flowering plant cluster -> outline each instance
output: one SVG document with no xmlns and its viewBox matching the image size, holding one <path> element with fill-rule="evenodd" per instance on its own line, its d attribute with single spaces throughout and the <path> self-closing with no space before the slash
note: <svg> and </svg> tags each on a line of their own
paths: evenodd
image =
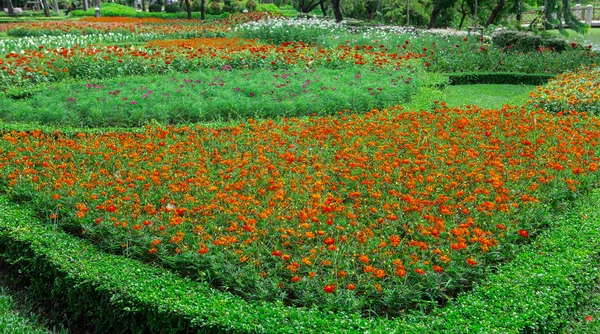
<svg viewBox="0 0 600 334">
<path fill-rule="evenodd" d="M 530 107 L 543 109 L 549 112 L 558 112 L 583 111 L 594 114 L 600 113 L 600 67 L 592 66 L 594 67 L 583 67 L 578 70 L 561 74 L 544 86 L 537 87 L 536 91 L 530 93 L 530 100 L 527 102 Z"/>
<path fill-rule="evenodd" d="M 409 112 L 396 108 L 372 111 L 363 116 L 351 115 L 247 122 L 231 127 L 148 128 L 143 132 L 65 135 L 60 132 L 7 132 L 0 141 L 0 174 L 4 189 L 18 198 L 29 198 L 42 214 L 59 225 L 74 227 L 104 248 L 148 261 L 159 261 L 176 270 L 251 299 L 283 299 L 298 306 L 318 304 L 330 309 L 367 310 L 390 314 L 405 308 L 427 305 L 424 294 L 443 299 L 482 275 L 487 265 L 510 257 L 510 245 L 534 236 L 539 229 L 531 219 L 542 203 L 597 182 L 598 159 L 594 149 L 600 136 L 600 122 L 583 114 L 562 115 L 507 107 L 503 110 L 449 109 L 442 106 L 434 112 Z"/>
</svg>

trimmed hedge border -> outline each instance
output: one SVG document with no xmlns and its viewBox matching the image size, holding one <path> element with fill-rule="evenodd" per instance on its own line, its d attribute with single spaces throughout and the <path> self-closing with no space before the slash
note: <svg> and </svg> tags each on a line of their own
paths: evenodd
<svg viewBox="0 0 600 334">
<path fill-rule="evenodd" d="M 39 298 L 51 303 L 74 323 L 87 325 L 98 332 L 158 332 L 162 333 L 203 332 L 270 333 L 326 332 L 331 333 L 387 333 L 391 332 L 414 333 L 432 332 L 441 333 L 470 332 L 555 332 L 563 328 L 571 315 L 577 311 L 600 278 L 598 267 L 600 236 L 600 209 L 593 204 L 600 201 L 600 190 L 577 200 L 572 211 L 554 217 L 546 217 L 553 227 L 540 235 L 532 244 L 524 246 L 514 261 L 501 267 L 471 291 L 462 294 L 446 308 L 434 310 L 429 316 L 415 313 L 396 320 L 363 318 L 355 314 L 339 314 L 313 309 L 287 307 L 279 303 L 251 303 L 226 293 L 215 291 L 206 285 L 181 278 L 170 272 L 118 256 L 102 253 L 85 241 L 60 231 L 36 219 L 32 211 L 17 206 L 0 196 L 0 256 L 30 277 L 30 288 Z"/>
<path fill-rule="evenodd" d="M 449 77 L 450 85 L 488 84 L 534 85 L 545 85 L 550 79 L 555 77 L 555 75 L 543 74 L 513 73 L 515 72 L 464 72 L 462 73 L 458 72 L 456 73 L 446 73 L 445 75 Z"/>
</svg>

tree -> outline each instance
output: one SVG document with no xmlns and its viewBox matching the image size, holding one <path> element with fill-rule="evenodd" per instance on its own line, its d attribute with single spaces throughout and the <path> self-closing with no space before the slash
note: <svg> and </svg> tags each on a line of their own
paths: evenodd
<svg viewBox="0 0 600 334">
<path fill-rule="evenodd" d="M 436 26 L 436 24 L 438 17 L 442 12 L 447 10 L 454 6 L 457 0 L 437 0 L 430 17 L 430 21 L 428 25 L 429 30 L 430 29 Z"/>
<path fill-rule="evenodd" d="M 588 26 L 578 21 L 576 17 L 572 13 L 570 9 L 571 5 L 570 0 L 546 0 L 546 9 L 543 14 L 546 21 L 551 24 L 556 25 L 560 33 L 564 35 L 568 34 L 565 30 L 562 23 L 563 21 L 567 25 L 573 30 L 577 32 L 582 34 L 587 32 Z M 556 18 L 552 17 L 555 13 Z"/>
<path fill-rule="evenodd" d="M 341 22 L 343 20 L 342 13 L 340 9 L 340 1 L 342 0 L 331 0 L 331 6 L 337 23 Z"/>
<path fill-rule="evenodd" d="M 505 0 L 499 0 L 495 7 L 493 9 L 485 25 L 485 27 L 487 27 L 493 23 L 505 4 Z"/>
<path fill-rule="evenodd" d="M 47 0 L 42 0 L 42 4 L 45 17 L 49 17 L 51 16 L 50 14 L 49 5 Z"/>
<path fill-rule="evenodd" d="M 321 5 L 321 4 L 326 2 L 328 0 L 298 0 L 298 6 L 297 10 L 298 10 L 302 13 L 308 13 L 316 8 L 316 7 Z"/>
<path fill-rule="evenodd" d="M 191 0 L 185 0 L 187 15 L 187 19 L 190 20 L 192 19 L 191 2 Z"/>
<path fill-rule="evenodd" d="M 465 19 L 469 14 L 472 15 L 474 14 L 474 2 L 470 0 L 461 0 L 457 9 L 457 10 L 461 15 L 461 19 L 458 28 L 459 30 L 462 29 Z"/>
<path fill-rule="evenodd" d="M 5 0 L 8 11 L 8 14 L 12 16 L 13 15 L 15 15 L 14 8 L 13 3 L 12 5 L 12 0 Z"/>
<path fill-rule="evenodd" d="M 205 0 L 199 0 L 201 1 L 200 4 L 201 19 L 204 20 L 205 18 L 206 7 Z"/>
</svg>

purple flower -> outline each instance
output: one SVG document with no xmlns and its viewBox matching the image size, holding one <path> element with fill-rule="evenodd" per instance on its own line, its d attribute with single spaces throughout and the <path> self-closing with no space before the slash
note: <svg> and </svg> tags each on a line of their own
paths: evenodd
<svg viewBox="0 0 600 334">
<path fill-rule="evenodd" d="M 241 88 L 237 87 L 233 90 L 238 91 L 240 91 L 240 89 Z"/>
<path fill-rule="evenodd" d="M 254 92 L 250 92 L 249 96 L 250 94 L 250 97 L 254 97 L 255 96 Z"/>
<path fill-rule="evenodd" d="M 139 103 L 135 101 L 131 101 L 131 103 L 130 101 L 131 105 L 136 105 Z"/>
<path fill-rule="evenodd" d="M 72 101 L 73 102 L 77 100 L 73 97 L 72 97 L 68 99 L 70 100 L 68 101 Z"/>
</svg>

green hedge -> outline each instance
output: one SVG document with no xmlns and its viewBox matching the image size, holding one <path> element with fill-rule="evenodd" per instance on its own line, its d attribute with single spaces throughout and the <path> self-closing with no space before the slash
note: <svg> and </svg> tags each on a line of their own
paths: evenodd
<svg viewBox="0 0 600 334">
<path fill-rule="evenodd" d="M 513 73 L 507 72 L 465 72 L 463 73 L 446 73 L 450 81 L 450 85 L 486 84 L 510 84 L 517 85 L 521 84 L 528 85 L 542 85 L 547 83 L 549 79 L 555 77 L 554 75 L 542 74 Z"/>
<path fill-rule="evenodd" d="M 336 314 L 315 309 L 293 308 L 271 303 L 251 303 L 229 294 L 216 291 L 203 284 L 181 278 L 170 272 L 118 256 L 103 254 L 85 241 L 57 230 L 51 225 L 38 221 L 32 211 L 15 207 L 5 198 L 0 198 L 0 255 L 27 276 L 31 277 L 29 291 L 38 298 L 52 303 L 59 314 L 68 314 L 70 322 L 79 326 L 86 325 L 99 332 L 159 332 L 164 333 L 187 332 L 302 333 L 325 332 L 333 333 L 386 332 L 418 333 L 495 332 L 558 332 L 565 327 L 568 318 L 577 311 L 600 278 L 597 268 L 600 252 L 600 209 L 594 204 L 600 201 L 600 192 L 596 191 L 588 198 L 580 198 L 572 210 L 558 217 L 546 217 L 551 227 L 531 244 L 524 246 L 513 262 L 500 267 L 470 292 L 464 293 L 444 309 L 436 309 L 428 316 L 414 313 L 397 320 L 363 318 L 355 314 Z"/>
</svg>

